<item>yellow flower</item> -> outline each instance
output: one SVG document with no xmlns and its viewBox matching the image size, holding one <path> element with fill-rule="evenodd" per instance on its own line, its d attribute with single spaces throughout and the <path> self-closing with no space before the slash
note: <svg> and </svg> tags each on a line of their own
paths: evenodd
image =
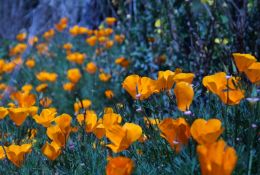
<svg viewBox="0 0 260 175">
<path fill-rule="evenodd" d="M 142 134 L 142 129 L 139 125 L 132 123 L 125 123 L 123 126 L 123 127 L 119 125 L 114 125 L 110 127 L 110 128 L 106 130 L 106 137 L 113 143 L 106 145 L 115 153 L 117 153 L 122 151 L 126 149 L 128 149 L 129 146 L 140 138 Z"/>
<path fill-rule="evenodd" d="M 69 80 L 70 81 L 75 84 L 76 83 L 80 80 L 81 76 L 82 76 L 79 69 L 75 68 L 71 69 L 70 68 L 67 72 L 67 77 Z"/>
<path fill-rule="evenodd" d="M 216 175 L 231 175 L 237 161 L 237 156 L 235 150 L 231 147 L 227 146 L 225 142 L 222 140 L 219 141 L 209 145 L 198 145 L 197 148 L 197 152 L 199 156 L 199 160 L 201 168 L 202 175 L 211 175 L 209 174 Z"/>
<path fill-rule="evenodd" d="M 253 63 L 257 61 L 255 57 L 249 54 L 243 54 L 237 53 L 233 53 L 234 60 L 237 67 L 239 71 L 239 72 L 243 72 Z"/>
<path fill-rule="evenodd" d="M 174 89 L 174 92 L 176 97 L 178 109 L 184 112 L 185 111 L 189 110 L 189 108 L 192 102 L 194 96 L 194 92 L 192 87 L 189 83 L 185 82 L 181 82 L 177 83 Z"/>
<path fill-rule="evenodd" d="M 50 145 L 47 141 L 45 144 L 42 148 L 42 153 L 49 159 L 53 161 L 54 160 L 61 154 L 61 148 L 56 142 L 52 141 Z"/>
<path fill-rule="evenodd" d="M 143 100 L 148 98 L 154 93 L 158 91 L 156 91 L 157 85 L 157 81 L 154 80 L 147 77 L 141 77 L 137 75 L 129 75 L 129 76 L 125 78 L 124 83 L 123 81 L 122 86 L 134 99 L 138 99 Z"/>
<path fill-rule="evenodd" d="M 131 175 L 133 171 L 134 163 L 131 159 L 124 157 L 114 157 L 116 158 L 111 158 L 108 163 L 106 167 L 106 175 Z"/>
<path fill-rule="evenodd" d="M 176 150 L 176 152 L 180 152 L 181 149 L 184 144 L 187 144 L 190 137 L 190 128 L 188 124 L 185 120 L 184 118 L 179 118 L 175 120 L 176 119 L 169 118 L 165 118 L 158 126 L 159 128 L 162 133 L 162 137 L 166 139 L 169 143 L 172 148 Z"/>
<path fill-rule="evenodd" d="M 223 131 L 224 130 L 221 125 L 222 125 L 220 120 L 216 119 L 210 119 L 207 121 L 203 119 L 197 119 L 192 123 L 191 128 L 191 134 L 194 139 L 200 144 L 210 144 L 215 142 L 219 137 Z"/>
<path fill-rule="evenodd" d="M 56 114 L 57 113 L 52 110 L 47 109 L 43 109 L 40 115 L 34 115 L 33 117 L 36 122 L 36 123 L 40 124 L 45 127 L 46 127 L 46 128 L 50 126 L 51 123 L 54 119 Z"/>
<path fill-rule="evenodd" d="M 96 72 L 97 68 L 96 64 L 94 62 L 90 62 L 86 65 L 85 70 L 90 74 L 94 74 Z"/>
<path fill-rule="evenodd" d="M 7 147 L 6 151 L 8 159 L 15 165 L 18 167 L 20 167 L 22 164 L 25 157 L 25 153 L 26 154 L 32 151 L 31 150 L 32 145 L 30 144 L 24 144 L 20 146 L 18 145 L 11 145 Z"/>
</svg>

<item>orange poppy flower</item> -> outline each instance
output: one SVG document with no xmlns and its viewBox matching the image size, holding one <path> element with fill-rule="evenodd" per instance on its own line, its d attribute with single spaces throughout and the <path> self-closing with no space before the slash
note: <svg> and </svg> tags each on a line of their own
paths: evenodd
<svg viewBox="0 0 260 175">
<path fill-rule="evenodd" d="M 110 128 L 106 130 L 106 136 L 112 143 L 107 145 L 113 152 L 117 153 L 122 151 L 126 149 L 128 149 L 128 147 L 140 138 L 142 134 L 142 129 L 140 126 L 133 123 L 125 123 L 123 126 L 123 127 L 119 125 L 114 125 L 110 127 Z"/>
<path fill-rule="evenodd" d="M 120 44 L 122 44 L 125 38 L 125 36 L 121 34 L 122 35 L 116 35 L 114 36 L 114 40 Z"/>
<path fill-rule="evenodd" d="M 174 76 L 174 79 L 175 83 L 182 82 L 186 82 L 190 84 L 191 84 L 195 76 L 193 73 L 180 73 L 176 72 L 178 73 L 174 72 L 177 74 Z"/>
<path fill-rule="evenodd" d="M 107 17 L 105 20 L 108 25 L 112 25 L 116 22 L 116 18 L 112 17 Z"/>
<path fill-rule="evenodd" d="M 107 90 L 105 91 L 105 95 L 108 99 L 112 99 L 114 96 L 114 94 L 112 90 Z"/>
<path fill-rule="evenodd" d="M 67 26 L 68 22 L 68 18 L 64 17 L 62 18 L 61 18 L 58 24 L 55 24 L 55 28 L 60 32 L 62 32 Z"/>
<path fill-rule="evenodd" d="M 47 128 L 47 132 L 46 132 L 48 137 L 60 147 L 65 147 L 67 137 L 66 139 L 66 137 L 65 132 L 64 134 L 58 125 L 54 125 L 56 126 L 51 126 Z"/>
<path fill-rule="evenodd" d="M 86 65 L 85 70 L 90 74 L 94 74 L 96 72 L 97 68 L 96 64 L 94 62 L 90 62 Z"/>
<path fill-rule="evenodd" d="M 2 107 L 0 107 L 0 120 L 4 119 L 8 113 L 8 110 L 6 108 Z"/>
<path fill-rule="evenodd" d="M 239 71 L 239 72 L 243 72 L 253 63 L 257 61 L 255 57 L 249 54 L 244 54 L 236 53 L 231 54 L 233 55 L 235 63 Z"/>
<path fill-rule="evenodd" d="M 90 107 L 92 103 L 90 100 L 86 99 L 83 99 L 85 100 L 75 102 L 74 105 L 74 111 L 76 114 L 79 113 L 80 109 L 86 109 Z"/>
<path fill-rule="evenodd" d="M 32 58 L 33 59 L 28 59 L 25 64 L 27 64 L 25 65 L 29 68 L 33 68 L 35 65 L 36 64 L 34 59 Z"/>
<path fill-rule="evenodd" d="M 227 83 L 226 74 L 225 72 L 220 72 L 212 75 L 206 76 L 204 77 L 202 82 L 205 87 L 210 91 L 215 94 L 217 94 L 225 88 Z"/>
<path fill-rule="evenodd" d="M 258 83 L 260 80 L 260 62 L 254 62 L 256 63 L 252 63 L 248 68 L 248 69 L 245 70 L 245 73 L 249 80 L 253 83 Z"/>
<path fill-rule="evenodd" d="M 35 88 L 37 92 L 42 92 L 46 90 L 48 86 L 48 84 L 47 83 L 43 83 L 41 84 L 40 84 Z"/>
<path fill-rule="evenodd" d="M 185 120 L 184 118 L 179 118 L 175 120 L 176 119 L 169 118 L 167 118 L 160 122 L 160 123 L 158 126 L 160 130 L 162 133 L 162 137 L 166 139 L 169 142 L 172 149 L 176 150 L 176 152 L 180 152 L 181 149 L 184 144 L 187 144 L 190 137 L 190 128 L 188 124 Z"/>
<path fill-rule="evenodd" d="M 57 79 L 58 75 L 55 73 L 50 73 L 45 71 L 41 71 L 43 72 L 38 72 L 40 73 L 36 74 L 36 77 L 39 81 L 44 82 L 48 81 L 51 82 L 55 82 Z"/>
<path fill-rule="evenodd" d="M 60 147 L 56 142 L 52 141 L 50 145 L 47 141 L 45 144 L 42 148 L 42 153 L 49 159 L 53 161 L 54 160 L 61 154 L 61 149 Z"/>
<path fill-rule="evenodd" d="M 189 83 L 185 82 L 181 82 L 177 83 L 174 89 L 174 93 L 176 97 L 178 109 L 184 112 L 185 111 L 189 110 L 189 108 L 192 102 L 194 96 L 194 92 L 192 87 Z"/>
<path fill-rule="evenodd" d="M 43 34 L 43 37 L 47 40 L 49 40 L 54 37 L 55 33 L 54 29 L 51 29 L 47 31 Z"/>
<path fill-rule="evenodd" d="M 80 80 L 81 76 L 82 76 L 79 69 L 75 68 L 71 69 L 70 68 L 67 72 L 67 77 L 69 80 L 70 81 L 75 84 L 76 83 Z"/>
<path fill-rule="evenodd" d="M 71 43 L 67 43 L 63 45 L 63 48 L 68 51 L 72 49 L 73 45 Z"/>
<path fill-rule="evenodd" d="M 203 119 L 197 119 L 192 123 L 191 128 L 191 134 L 194 139 L 200 144 L 210 144 L 215 142 L 219 137 L 223 131 L 224 130 L 222 127 L 221 121 L 217 119 L 210 119 L 207 121 Z"/>
<path fill-rule="evenodd" d="M 11 145 L 7 147 L 6 148 L 7 157 L 12 163 L 18 167 L 20 167 L 22 164 L 25 157 L 25 154 L 29 153 L 30 151 L 31 153 L 31 149 L 32 145 L 30 144 L 24 144 L 20 146 L 18 145 Z"/>
<path fill-rule="evenodd" d="M 40 124 L 45 127 L 46 127 L 46 128 L 50 126 L 52 121 L 53 121 L 56 115 L 56 114 L 57 113 L 52 110 L 47 109 L 43 109 L 40 115 L 34 115 L 33 117 L 36 122 L 36 123 Z"/>
<path fill-rule="evenodd" d="M 71 62 L 74 62 L 78 64 L 83 64 L 84 60 L 85 60 L 86 56 L 85 54 L 82 54 L 78 52 L 73 52 L 75 53 L 69 53 L 71 54 L 67 55 L 67 60 Z"/>
<path fill-rule="evenodd" d="M 169 90 L 173 87 L 174 81 L 175 72 L 169 71 L 171 70 L 167 70 L 165 71 L 159 71 L 158 74 L 158 81 L 157 79 L 158 84 L 158 88 L 160 88 L 157 90 Z"/>
<path fill-rule="evenodd" d="M 126 58 L 122 57 L 120 57 L 115 60 L 115 64 L 117 64 L 125 68 L 129 66 L 129 62 Z"/>
<path fill-rule="evenodd" d="M 21 42 L 25 40 L 27 36 L 27 33 L 25 32 L 21 33 L 20 33 L 16 35 L 16 39 Z"/>
<path fill-rule="evenodd" d="M 92 36 L 88 38 L 87 37 L 86 42 L 90 45 L 88 46 L 93 46 L 91 47 L 95 46 L 95 45 L 97 41 L 97 37 L 96 36 Z"/>
<path fill-rule="evenodd" d="M 27 45 L 23 43 L 18 43 L 18 44 L 14 46 L 14 47 L 10 49 L 9 54 L 11 56 L 15 56 L 23 54 L 27 48 Z"/>
<path fill-rule="evenodd" d="M 233 148 L 226 145 L 225 141 L 221 140 L 218 141 L 209 145 L 198 145 L 197 148 L 197 152 L 199 156 L 199 159 L 201 170 L 202 175 L 207 175 L 211 174 L 218 175 L 231 175 L 237 161 L 237 157 L 236 152 Z"/>
<path fill-rule="evenodd" d="M 132 174 L 134 165 L 134 162 L 130 159 L 125 157 L 121 157 L 121 156 L 119 157 L 111 158 L 108 163 L 106 167 L 106 175 L 128 175 Z"/>
<path fill-rule="evenodd" d="M 10 108 L 8 110 L 9 112 L 9 116 L 12 121 L 18 126 L 21 126 L 26 119 L 29 113 L 27 108 Z"/>
<path fill-rule="evenodd" d="M 63 85 L 63 89 L 66 91 L 72 91 L 74 89 L 75 85 L 74 83 L 69 82 L 64 84 Z"/>
<path fill-rule="evenodd" d="M 149 98 L 152 94 L 157 92 L 156 87 L 157 89 L 157 81 L 154 80 L 147 77 L 141 77 L 138 75 L 129 75 L 129 76 L 125 78 L 124 83 L 123 81 L 122 86 L 134 99 L 138 99 L 143 100 Z"/>
<path fill-rule="evenodd" d="M 103 72 L 99 74 L 99 78 L 101 81 L 106 82 L 110 80 L 111 79 L 111 75 L 106 73 L 103 73 Z"/>
</svg>

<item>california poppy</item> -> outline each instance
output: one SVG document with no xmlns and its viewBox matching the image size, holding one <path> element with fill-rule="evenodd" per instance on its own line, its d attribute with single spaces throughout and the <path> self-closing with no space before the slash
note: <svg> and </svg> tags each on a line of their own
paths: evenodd
<svg viewBox="0 0 260 175">
<path fill-rule="evenodd" d="M 52 110 L 48 109 L 43 109 L 40 115 L 37 115 L 33 116 L 33 117 L 36 122 L 36 123 L 40 124 L 45 127 L 46 127 L 46 128 L 50 126 L 51 123 L 54 119 L 56 114 L 57 113 Z"/>
<path fill-rule="evenodd" d="M 200 144 L 210 144 L 215 142 L 219 137 L 223 131 L 222 124 L 220 120 L 216 119 L 210 119 L 207 121 L 203 119 L 197 119 L 192 123 L 191 128 L 191 134 L 194 139 Z"/>
<path fill-rule="evenodd" d="M 193 88 L 192 88 L 191 84 L 190 84 L 186 82 L 180 82 L 178 83 L 177 83 L 174 89 L 174 93 L 176 97 L 178 109 L 184 112 L 185 111 L 189 110 L 189 108 L 192 102 L 194 94 Z"/>
<path fill-rule="evenodd" d="M 124 157 L 118 156 L 120 157 L 111 158 L 108 163 L 106 167 L 106 175 L 128 175 L 132 174 L 134 165 L 134 162 L 130 159 L 126 157 Z"/>
<path fill-rule="evenodd" d="M 243 72 L 253 63 L 257 61 L 255 57 L 254 56 L 249 54 L 233 53 L 233 58 L 234 56 L 235 63 L 239 71 L 239 72 Z"/>
<path fill-rule="evenodd" d="M 75 68 L 71 69 L 70 68 L 67 72 L 67 77 L 69 80 L 70 81 L 73 83 L 77 83 L 80 79 L 82 75 L 81 74 L 79 69 Z"/>
<path fill-rule="evenodd" d="M 253 83 L 258 83 L 260 80 L 260 62 L 254 62 L 256 63 L 252 63 L 245 71 L 245 73 L 249 80 Z"/>
<path fill-rule="evenodd" d="M 49 159 L 53 161 L 54 160 L 61 154 L 61 148 L 56 142 L 52 141 L 50 145 L 47 141 L 45 144 L 42 148 L 42 151 L 45 156 Z"/>
<path fill-rule="evenodd" d="M 7 147 L 6 146 L 6 151 L 8 159 L 15 165 L 18 167 L 20 167 L 22 165 L 25 155 L 26 154 L 30 152 L 31 150 L 32 145 L 30 144 L 24 144 L 20 146 L 18 145 L 11 145 Z"/>
</svg>

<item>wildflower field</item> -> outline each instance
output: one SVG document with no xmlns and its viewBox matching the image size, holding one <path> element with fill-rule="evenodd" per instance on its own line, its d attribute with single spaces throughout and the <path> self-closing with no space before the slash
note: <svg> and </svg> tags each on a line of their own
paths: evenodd
<svg viewBox="0 0 260 175">
<path fill-rule="evenodd" d="M 126 7 L 133 1 L 122 2 L 118 0 L 118 11 L 110 16 L 105 16 L 97 27 L 86 26 L 71 22 L 70 16 L 62 16 L 51 27 L 36 36 L 24 30 L 15 34 L 15 39 L 0 38 L 0 174 L 93 174 L 122 175 L 139 174 L 155 175 L 160 174 L 201 175 L 260 175 L 260 169 L 260 22 L 260 2 L 252 0 L 212 0 L 190 1 L 152 0 L 135 2 L 135 8 L 139 9 L 131 14 Z"/>
</svg>

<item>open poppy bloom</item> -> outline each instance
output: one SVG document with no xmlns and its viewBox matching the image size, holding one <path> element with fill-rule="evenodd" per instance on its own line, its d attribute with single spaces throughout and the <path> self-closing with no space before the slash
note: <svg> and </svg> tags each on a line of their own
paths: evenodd
<svg viewBox="0 0 260 175">
<path fill-rule="evenodd" d="M 126 157 L 124 157 L 118 156 L 120 157 L 110 158 L 110 159 L 106 167 L 106 175 L 128 175 L 132 174 L 132 173 L 134 166 L 134 162 L 130 159 Z"/>
<path fill-rule="evenodd" d="M 29 114 L 28 108 L 10 108 L 8 109 L 9 113 L 9 116 L 12 121 L 18 126 L 21 126 L 26 119 Z"/>
<path fill-rule="evenodd" d="M 186 82 L 190 84 L 191 84 L 195 76 L 193 73 L 185 73 L 179 72 L 181 73 L 176 73 L 176 74 L 173 79 L 176 83 L 181 82 Z"/>
<path fill-rule="evenodd" d="M 54 160 L 61 154 L 61 148 L 57 143 L 53 141 L 53 143 L 52 141 L 50 145 L 47 141 L 45 144 L 42 148 L 42 153 L 49 159 L 53 161 Z"/>
<path fill-rule="evenodd" d="M 237 157 L 236 152 L 233 148 L 226 145 L 225 141 L 221 140 L 218 141 L 209 145 L 198 145 L 197 148 L 197 152 L 199 156 L 199 159 L 201 170 L 202 175 L 211 175 L 209 174 L 216 175 L 231 175 L 237 161 Z"/>
<path fill-rule="evenodd" d="M 95 36 L 91 36 L 90 38 L 89 36 L 86 40 L 86 42 L 90 45 L 88 46 L 92 46 L 92 47 L 96 45 L 97 41 L 97 37 Z"/>
<path fill-rule="evenodd" d="M 5 157 L 5 149 L 8 149 L 4 146 L 5 147 L 1 146 L 0 147 L 0 160 L 1 160 L 5 159 L 6 155 Z"/>
<path fill-rule="evenodd" d="M 112 90 L 107 90 L 105 91 L 105 95 L 108 99 L 112 99 L 114 96 L 114 94 Z"/>
<path fill-rule="evenodd" d="M 16 39 L 21 42 L 25 40 L 27 36 L 27 33 L 25 32 L 21 33 L 20 33 L 16 35 Z"/>
<path fill-rule="evenodd" d="M 48 137 L 60 147 L 65 147 L 66 142 L 66 138 L 67 139 L 65 134 L 62 131 L 59 126 L 55 125 L 56 126 L 52 126 L 48 127 L 46 132 Z"/>
<path fill-rule="evenodd" d="M 244 91 L 241 90 L 238 86 L 238 80 L 234 77 L 227 78 L 227 77 L 226 73 L 222 72 L 217 73 L 212 75 L 206 76 L 203 79 L 203 85 L 209 90 L 215 94 L 218 95 L 222 102 L 229 105 L 235 105 L 240 103 L 240 102 L 244 97 Z"/>
<path fill-rule="evenodd" d="M 67 26 L 68 22 L 68 18 L 64 17 L 62 18 L 61 18 L 58 24 L 55 24 L 55 29 L 56 27 L 57 31 L 62 32 Z"/>
<path fill-rule="evenodd" d="M 112 25 L 116 22 L 116 18 L 112 17 L 107 17 L 105 20 L 108 25 Z"/>
<path fill-rule="evenodd" d="M 111 75 L 103 72 L 99 74 L 99 79 L 104 82 L 106 82 L 110 80 L 111 79 Z"/>
<path fill-rule="evenodd" d="M 33 117 L 36 122 L 36 123 L 40 124 L 45 127 L 46 127 L 46 128 L 50 126 L 51 123 L 54 119 L 56 114 L 57 113 L 52 110 L 48 109 L 43 109 L 40 115 L 37 115 L 33 116 Z"/>
<path fill-rule="evenodd" d="M 181 82 L 177 83 L 174 89 L 174 93 L 176 97 L 178 109 L 184 112 L 185 111 L 189 110 L 189 108 L 192 102 L 194 96 L 194 92 L 191 84 L 190 84 L 186 82 Z"/>
<path fill-rule="evenodd" d="M 215 142 L 219 137 L 223 131 L 222 124 L 220 120 L 216 119 L 210 119 L 207 121 L 203 119 L 197 119 L 192 123 L 191 128 L 191 134 L 194 139 L 200 144 L 210 144 Z"/>
<path fill-rule="evenodd" d="M 18 167 L 20 167 L 22 165 L 25 155 L 26 154 L 32 151 L 31 150 L 32 145 L 30 144 L 24 144 L 20 146 L 18 145 L 11 145 L 7 147 L 6 146 L 6 151 L 7 157 L 12 163 Z"/>
<path fill-rule="evenodd" d="M 33 106 L 36 102 L 36 96 L 34 94 L 30 94 L 30 89 L 28 92 L 28 87 L 30 88 L 32 87 L 27 86 L 26 88 L 24 85 L 24 92 L 19 92 L 21 91 L 16 92 L 11 95 L 11 98 L 17 102 L 20 108 L 21 107 L 29 107 Z"/>
<path fill-rule="evenodd" d="M 48 81 L 51 82 L 55 82 L 57 79 L 58 75 L 55 73 L 51 73 L 44 71 L 41 72 L 37 74 L 36 73 L 36 77 L 39 81 L 44 82 Z"/>
<path fill-rule="evenodd" d="M 115 62 L 117 64 L 125 68 L 127 68 L 129 66 L 129 62 L 126 58 L 122 57 L 120 57 L 116 59 Z"/>
<path fill-rule="evenodd" d="M 254 56 L 249 54 L 233 53 L 234 60 L 237 67 L 239 71 L 239 72 L 243 72 L 253 63 L 257 61 L 255 57 Z"/>
<path fill-rule="evenodd" d="M 188 124 L 185 120 L 184 118 L 173 119 L 171 118 L 165 118 L 163 121 L 162 120 L 158 126 L 160 130 L 162 133 L 162 137 L 166 139 L 169 143 L 172 148 L 173 149 L 177 151 L 175 152 L 180 152 L 181 149 L 183 145 L 188 143 L 188 139 L 190 138 L 190 128 Z"/>
<path fill-rule="evenodd" d="M 75 53 L 69 53 L 67 56 L 67 60 L 71 62 L 73 62 L 79 64 L 83 64 L 84 61 L 86 57 L 86 54 L 81 53 L 77 52 L 73 52 Z"/>
<path fill-rule="evenodd" d="M 157 89 L 157 81 L 147 77 L 141 77 L 138 75 L 128 75 L 130 76 L 126 77 L 122 84 L 122 86 L 134 99 L 138 99 L 143 100 L 149 98 L 153 93 L 157 92 L 156 87 Z"/>
<path fill-rule="evenodd" d="M 122 126 L 118 125 L 114 125 L 110 127 L 110 128 L 106 130 L 106 136 L 112 143 L 107 145 L 113 152 L 117 153 L 122 151 L 126 149 L 128 149 L 129 146 L 140 138 L 142 134 L 142 129 L 140 126 L 133 123 L 126 123 Z"/>
<path fill-rule="evenodd" d="M 43 34 L 43 37 L 47 40 L 49 40 L 54 37 L 55 33 L 55 30 L 53 29 L 51 29 L 47 31 Z"/>
<path fill-rule="evenodd" d="M 70 68 L 67 72 L 67 77 L 69 80 L 70 81 L 75 84 L 76 83 L 80 80 L 81 76 L 82 76 L 79 69 L 75 68 L 71 69 Z"/>
</svg>

